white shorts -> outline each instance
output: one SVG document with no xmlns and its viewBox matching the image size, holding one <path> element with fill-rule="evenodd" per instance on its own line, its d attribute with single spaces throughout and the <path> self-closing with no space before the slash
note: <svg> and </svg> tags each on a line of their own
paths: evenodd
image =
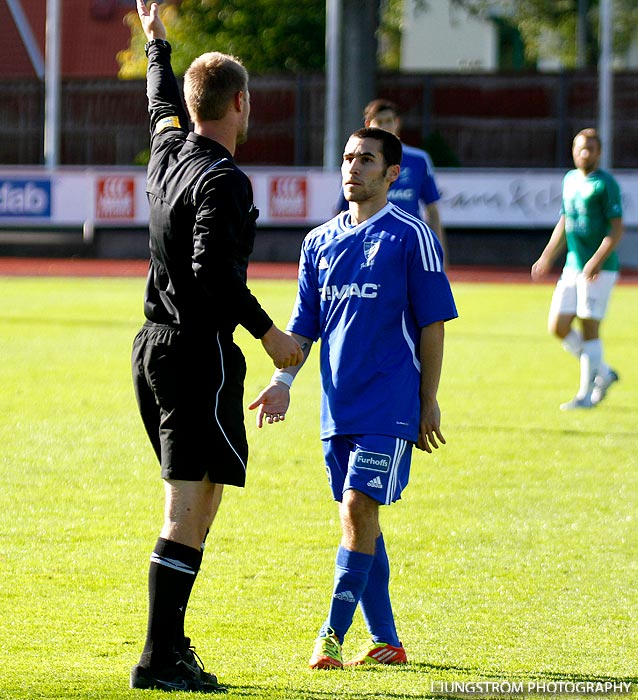
<svg viewBox="0 0 638 700">
<path fill-rule="evenodd" d="M 593 281 L 587 281 L 581 272 L 567 268 L 562 273 L 553 294 L 550 310 L 550 316 L 555 317 L 559 315 L 574 315 L 581 319 L 603 320 L 606 311 L 612 290 L 619 276 L 618 272 L 606 271 L 601 271 Z"/>
</svg>

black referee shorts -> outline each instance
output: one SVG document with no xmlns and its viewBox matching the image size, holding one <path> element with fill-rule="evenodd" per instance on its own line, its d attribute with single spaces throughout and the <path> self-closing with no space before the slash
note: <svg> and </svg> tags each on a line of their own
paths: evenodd
<svg viewBox="0 0 638 700">
<path fill-rule="evenodd" d="M 243 387 L 246 371 L 245 359 L 230 335 L 186 333 L 173 327 L 146 322 L 135 338 L 132 353 L 132 367 L 135 392 L 142 420 L 161 465 L 162 478 L 195 481 L 201 481 L 207 473 L 212 483 L 244 486 L 248 453 L 243 410 Z"/>
</svg>

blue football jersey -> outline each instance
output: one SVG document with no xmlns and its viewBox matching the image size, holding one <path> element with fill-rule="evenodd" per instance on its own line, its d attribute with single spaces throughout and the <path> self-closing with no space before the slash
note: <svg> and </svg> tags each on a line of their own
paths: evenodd
<svg viewBox="0 0 638 700">
<path fill-rule="evenodd" d="M 403 155 L 401 163 L 401 170 L 398 180 L 393 183 L 388 192 L 388 200 L 415 216 L 420 217 L 419 200 L 425 205 L 438 201 L 440 197 L 433 175 L 433 166 L 427 153 L 423 150 L 402 144 L 403 148 Z"/>
<path fill-rule="evenodd" d="M 456 318 L 457 312 L 449 282 L 443 270 L 441 245 L 433 232 L 419 219 L 390 203 L 363 223 L 353 226 L 347 211 L 309 233 L 303 243 L 300 260 L 297 297 L 287 330 L 321 341 L 320 360 L 322 388 L 321 415 L 321 439 L 338 435 L 369 434 L 389 435 L 417 442 L 420 413 L 420 366 L 419 349 L 420 329 L 435 322 Z"/>
<path fill-rule="evenodd" d="M 440 200 L 440 195 L 435 181 L 432 162 L 428 154 L 423 150 L 402 144 L 403 153 L 399 178 L 391 184 L 388 194 L 388 200 L 414 216 L 420 217 L 420 202 L 427 205 Z M 348 210 L 348 204 L 344 197 L 342 188 L 337 209 L 342 210 Z"/>
</svg>

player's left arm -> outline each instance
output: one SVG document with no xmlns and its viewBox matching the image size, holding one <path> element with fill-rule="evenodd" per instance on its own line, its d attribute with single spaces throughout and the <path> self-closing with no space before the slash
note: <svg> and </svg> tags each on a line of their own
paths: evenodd
<svg viewBox="0 0 638 700">
<path fill-rule="evenodd" d="M 609 223 L 609 229 L 595 252 L 583 267 L 583 274 L 586 279 L 593 280 L 599 273 L 605 261 L 618 245 L 622 237 L 624 230 L 622 218 L 622 195 L 618 182 L 610 176 L 603 180 L 600 187 L 600 205 Z"/>
<path fill-rule="evenodd" d="M 617 217 L 610 220 L 610 231 L 603 239 L 599 247 L 583 267 L 583 274 L 586 279 L 593 280 L 599 273 L 605 261 L 608 257 L 618 245 L 624 233 L 624 227 L 622 217 Z"/>
<path fill-rule="evenodd" d="M 439 240 L 443 249 L 444 257 L 444 264 L 447 264 L 448 252 L 446 236 L 441 221 L 438 205 L 441 195 L 436 182 L 432 160 L 427 152 L 423 152 L 424 160 L 424 168 L 422 173 L 419 191 L 419 199 L 425 211 L 425 218 L 426 222 L 434 232 Z"/>
<path fill-rule="evenodd" d="M 426 218 L 426 222 L 437 236 L 442 247 L 444 256 L 444 267 L 447 267 L 448 257 L 448 249 L 446 235 L 442 225 L 438 206 L 435 201 L 425 205 Z"/>
<path fill-rule="evenodd" d="M 421 366 L 420 399 L 421 403 L 419 434 L 417 448 L 431 453 L 433 448 L 438 449 L 439 443 L 446 444 L 440 429 L 441 415 L 437 397 L 442 367 L 444 340 L 444 321 L 438 321 L 422 328 L 420 338 L 420 356 Z"/>
</svg>

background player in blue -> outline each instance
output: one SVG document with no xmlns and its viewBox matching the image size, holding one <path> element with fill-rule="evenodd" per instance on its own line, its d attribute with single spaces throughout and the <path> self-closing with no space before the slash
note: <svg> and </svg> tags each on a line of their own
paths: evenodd
<svg viewBox="0 0 638 700">
<path fill-rule="evenodd" d="M 321 338 L 320 361 L 322 389 L 321 408 L 321 436 L 330 484 L 335 500 L 340 502 L 341 542 L 337 553 L 333 596 L 328 616 L 320 631 L 310 662 L 310 668 L 342 668 L 341 647 L 359 603 L 373 641 L 345 665 L 406 663 L 406 653 L 397 635 L 389 594 L 389 565 L 379 521 L 379 506 L 397 501 L 408 482 L 412 446 L 428 452 L 445 442 L 440 429 L 441 416 L 437 400 L 444 346 L 444 322 L 458 315 L 443 264 L 440 242 L 425 223 L 387 201 L 387 190 L 400 174 L 401 144 L 394 135 L 381 129 L 365 128 L 354 133 L 346 144 L 342 167 L 342 183 L 350 208 L 308 234 L 302 246 L 296 303 L 287 329 L 308 353 L 313 342 Z M 297 367 L 276 371 L 270 383 L 248 408 L 257 409 L 257 426 L 284 420 L 290 399 L 290 389 Z"/>
<path fill-rule="evenodd" d="M 421 207 L 425 210 L 425 220 L 438 237 L 443 249 L 445 262 L 447 259 L 447 245 L 445 233 L 441 222 L 437 203 L 441 196 L 435 181 L 433 164 L 428 152 L 402 143 L 403 153 L 399 178 L 389 187 L 388 200 L 414 216 L 422 217 Z M 375 99 L 368 104 L 364 110 L 364 126 L 378 128 L 391 132 L 399 138 L 401 126 L 401 121 L 397 105 L 389 100 Z M 342 189 L 338 206 L 339 211 L 347 209 L 348 205 Z"/>
<path fill-rule="evenodd" d="M 619 262 L 616 248 L 623 234 L 621 190 L 611 174 L 599 168 L 601 145 L 596 129 L 588 128 L 579 132 L 574 138 L 572 152 L 575 168 L 567 173 L 563 181 L 561 216 L 546 247 L 532 268 L 532 279 L 541 280 L 551 269 L 553 263 L 560 253 L 567 249 L 565 264 L 553 295 L 548 322 L 549 331 L 560 339 L 564 348 L 580 361 L 580 384 L 576 397 L 560 405 L 561 410 L 589 409 L 601 402 L 612 384 L 618 380 L 618 374 L 605 363 L 600 335 L 600 324 L 605 315 L 611 293 L 619 275 Z M 579 318 L 580 328 L 573 328 L 573 321 Z"/>
</svg>

